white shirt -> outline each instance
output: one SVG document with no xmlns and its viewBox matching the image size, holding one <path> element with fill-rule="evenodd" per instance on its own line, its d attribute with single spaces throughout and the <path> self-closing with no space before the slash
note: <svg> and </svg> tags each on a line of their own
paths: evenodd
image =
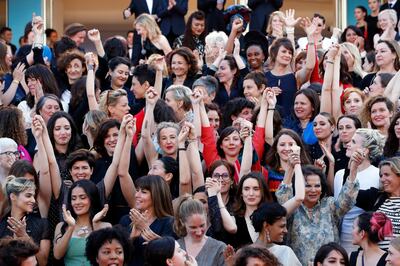
<svg viewBox="0 0 400 266">
<path fill-rule="evenodd" d="M 153 2 L 153 0 L 146 0 L 147 5 L 149 10 L 149 14 L 152 14 Z"/>
</svg>

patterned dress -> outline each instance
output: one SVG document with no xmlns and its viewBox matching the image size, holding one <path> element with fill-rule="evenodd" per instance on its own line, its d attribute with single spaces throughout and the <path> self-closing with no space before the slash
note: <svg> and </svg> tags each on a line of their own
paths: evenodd
<svg viewBox="0 0 400 266">
<path fill-rule="evenodd" d="M 339 224 L 340 220 L 355 204 L 359 188 L 358 181 L 353 182 L 347 181 L 342 188 L 337 200 L 333 197 L 323 197 L 311 210 L 302 204 L 288 219 L 288 241 L 289 245 L 293 250 L 302 264 L 303 265 L 308 265 L 308 262 L 313 260 L 318 249 L 323 245 L 330 242 L 339 242 Z M 283 183 L 282 182 L 276 193 L 277 200 L 281 204 L 293 197 L 293 188 Z"/>
</svg>

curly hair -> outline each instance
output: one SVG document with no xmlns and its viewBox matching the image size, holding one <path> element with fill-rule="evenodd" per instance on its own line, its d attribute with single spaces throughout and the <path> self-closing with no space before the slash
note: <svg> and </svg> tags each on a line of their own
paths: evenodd
<svg viewBox="0 0 400 266">
<path fill-rule="evenodd" d="M 24 129 L 24 125 L 22 111 L 16 107 L 10 106 L 5 107 L 0 107 L 0 137 L 6 137 L 14 139 L 17 144 L 25 146 L 27 143 L 27 135 Z"/>
<path fill-rule="evenodd" d="M 199 69 L 198 65 L 198 61 L 191 50 L 189 48 L 185 47 L 181 47 L 174 50 L 169 54 L 168 53 L 167 64 L 170 74 L 173 75 L 171 67 L 172 67 L 172 62 L 174 55 L 178 55 L 184 58 L 184 59 L 188 65 L 189 66 L 187 74 L 188 77 L 192 77 L 196 75 L 198 73 Z"/>
<path fill-rule="evenodd" d="M 65 73 L 65 72 L 67 69 L 72 60 L 77 59 L 81 61 L 83 70 L 83 74 L 81 75 L 85 75 L 86 73 L 85 58 L 83 53 L 77 49 L 73 49 L 75 50 L 68 51 L 60 55 L 60 56 L 57 61 L 57 68 L 60 73 Z"/>
<path fill-rule="evenodd" d="M 192 50 L 196 50 L 196 46 L 194 40 L 193 41 L 192 24 L 194 19 L 202 21 L 205 23 L 206 17 L 205 13 L 203 11 L 199 10 L 192 13 L 189 17 L 186 24 L 186 28 L 184 34 L 183 42 L 182 43 L 184 47 L 188 47 Z M 205 26 L 203 31 L 199 37 L 198 35 L 199 40 L 205 43 L 205 39 L 207 35 L 207 29 Z"/>
<path fill-rule="evenodd" d="M 280 266 L 282 265 L 276 257 L 270 252 L 268 248 L 262 246 L 256 245 L 251 245 L 240 249 L 235 255 L 234 266 L 247 266 L 247 265 L 249 258 L 257 258 L 264 262 L 265 264 L 263 265 L 269 265 Z"/>
</svg>

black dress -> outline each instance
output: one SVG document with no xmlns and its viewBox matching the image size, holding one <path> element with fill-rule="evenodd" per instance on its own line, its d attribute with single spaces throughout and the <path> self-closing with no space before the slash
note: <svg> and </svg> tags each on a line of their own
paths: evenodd
<svg viewBox="0 0 400 266">
<path fill-rule="evenodd" d="M 352 252 L 350 255 L 350 266 L 356 266 L 357 264 L 357 258 L 359 254 L 360 250 L 359 250 Z M 386 258 L 388 254 L 387 252 L 383 254 L 376 265 L 377 266 L 385 266 L 386 264 Z M 361 264 L 364 265 L 364 264 L 365 263 Z"/>
</svg>

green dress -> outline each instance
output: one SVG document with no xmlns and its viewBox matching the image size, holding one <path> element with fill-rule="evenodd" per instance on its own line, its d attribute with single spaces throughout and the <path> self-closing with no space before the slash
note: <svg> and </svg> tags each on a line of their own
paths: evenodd
<svg viewBox="0 0 400 266">
<path fill-rule="evenodd" d="M 64 262 L 65 266 L 90 266 L 90 262 L 87 259 L 85 255 L 86 240 L 85 236 L 84 238 L 72 237 L 69 242 L 68 248 L 66 253 L 64 257 Z"/>
</svg>

